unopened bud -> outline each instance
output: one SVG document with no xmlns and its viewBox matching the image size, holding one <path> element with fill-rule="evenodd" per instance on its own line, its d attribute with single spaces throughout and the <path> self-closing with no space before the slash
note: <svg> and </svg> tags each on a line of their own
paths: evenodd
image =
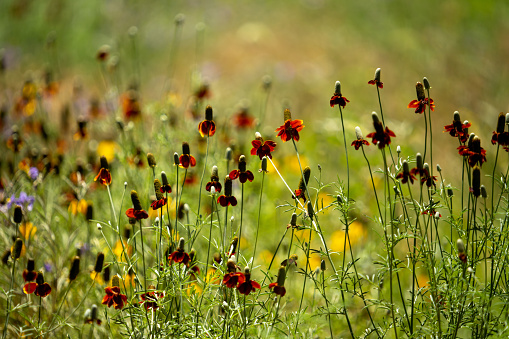
<svg viewBox="0 0 509 339">
<path fill-rule="evenodd" d="M 461 238 L 457 239 L 457 244 L 456 242 L 458 253 L 465 253 L 465 247 L 463 242 Z"/>
<path fill-rule="evenodd" d="M 314 211 L 311 203 L 309 202 L 307 206 L 308 214 L 311 220 L 313 220 Z"/>
<path fill-rule="evenodd" d="M 480 189 L 481 193 L 481 197 L 483 198 L 487 198 L 487 191 L 485 186 L 483 185 L 482 184 Z"/>
<path fill-rule="evenodd" d="M 110 268 L 111 267 L 107 266 L 103 269 L 102 275 L 103 279 L 103 281 L 107 283 L 110 279 Z"/>
<path fill-rule="evenodd" d="M 227 147 L 225 155 L 225 159 L 228 161 L 231 161 L 232 159 L 232 153 L 233 153 L 231 148 L 229 147 Z"/>
<path fill-rule="evenodd" d="M 447 193 L 448 197 L 452 197 L 454 195 L 452 187 L 450 185 L 448 186 L 447 187 Z"/>
<path fill-rule="evenodd" d="M 293 227 L 296 227 L 297 225 L 297 214 L 295 213 L 293 213 L 291 217 L 290 225 Z"/>
<path fill-rule="evenodd" d="M 262 158 L 261 169 L 263 172 L 267 172 L 267 157 L 265 156 Z"/>
<path fill-rule="evenodd" d="M 325 260 L 322 259 L 321 261 L 320 268 L 322 272 L 326 270 L 326 264 Z"/>
<path fill-rule="evenodd" d="M 183 24 L 185 21 L 185 15 L 181 13 L 180 13 L 175 16 L 174 21 L 177 26 L 183 25 Z"/>
<path fill-rule="evenodd" d="M 396 150 L 398 154 L 398 156 L 401 152 L 401 148 L 399 144 L 396 149 Z"/>
<path fill-rule="evenodd" d="M 438 163 L 436 167 L 438 172 L 441 172 L 441 167 Z"/>
</svg>

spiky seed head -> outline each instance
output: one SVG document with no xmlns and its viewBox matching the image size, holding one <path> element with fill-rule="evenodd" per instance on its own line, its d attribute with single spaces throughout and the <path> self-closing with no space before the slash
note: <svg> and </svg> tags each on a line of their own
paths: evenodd
<svg viewBox="0 0 509 339">
<path fill-rule="evenodd" d="M 110 279 L 110 268 L 111 267 L 107 266 L 103 269 L 102 276 L 103 274 L 103 281 L 108 282 Z"/>
<path fill-rule="evenodd" d="M 224 187 L 225 196 L 231 196 L 232 194 L 232 181 L 229 176 L 230 175 L 226 175 L 224 183 L 225 189 Z"/>
<path fill-rule="evenodd" d="M 42 271 L 37 272 L 36 283 L 40 285 L 43 284 L 44 284 L 45 280 L 44 281 L 44 276 Z"/>
<path fill-rule="evenodd" d="M 174 165 L 177 166 L 180 164 L 179 156 L 177 152 L 175 152 L 174 155 Z"/>
</svg>

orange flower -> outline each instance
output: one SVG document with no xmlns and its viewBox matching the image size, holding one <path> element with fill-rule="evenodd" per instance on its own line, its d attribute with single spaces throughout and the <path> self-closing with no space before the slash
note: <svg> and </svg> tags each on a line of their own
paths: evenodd
<svg viewBox="0 0 509 339">
<path fill-rule="evenodd" d="M 101 164 L 101 167 L 99 172 L 97 175 L 94 179 L 94 181 L 100 180 L 99 181 L 100 183 L 107 186 L 111 184 L 112 180 L 111 174 L 110 174 L 108 162 L 104 156 L 101 156 L 100 160 Z"/>
<path fill-rule="evenodd" d="M 196 166 L 196 159 L 191 155 L 190 154 L 190 150 L 189 145 L 187 142 L 183 142 L 182 147 L 182 153 L 183 153 L 179 158 L 179 166 L 187 169 L 190 165 L 192 167 Z"/>
<path fill-rule="evenodd" d="M 266 156 L 271 159 L 272 159 L 271 151 L 272 152 L 273 152 L 276 146 L 275 142 L 271 140 L 264 141 L 259 132 L 256 132 L 255 137 L 255 141 L 254 139 L 251 143 L 253 147 L 251 150 L 251 155 L 258 155 L 260 159 L 261 161 L 265 155 Z"/>
<path fill-rule="evenodd" d="M 205 120 L 204 120 L 199 124 L 198 129 L 203 138 L 206 134 L 210 137 L 214 135 L 216 130 L 215 122 L 213 120 L 213 111 L 211 106 L 207 106 L 205 112 Z"/>
<path fill-rule="evenodd" d="M 114 306 L 115 309 L 121 309 L 123 308 L 125 303 L 127 303 L 127 296 L 123 294 L 120 293 L 120 289 L 117 285 L 112 287 L 106 287 L 105 290 L 106 294 L 102 300 L 102 304 L 106 305 L 109 307 Z"/>
</svg>

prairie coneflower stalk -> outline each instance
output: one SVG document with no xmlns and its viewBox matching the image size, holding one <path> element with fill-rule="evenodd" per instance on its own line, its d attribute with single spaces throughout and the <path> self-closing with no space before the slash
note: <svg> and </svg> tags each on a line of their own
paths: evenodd
<svg viewBox="0 0 509 339">
<path fill-rule="evenodd" d="M 237 272 L 237 266 L 234 260 L 233 259 L 229 259 L 227 263 L 227 268 L 228 272 L 223 278 L 223 283 L 226 287 L 231 288 L 235 288 L 239 285 L 245 282 L 245 277 L 243 273 L 239 272 Z"/>
<path fill-rule="evenodd" d="M 330 100 L 330 106 L 333 107 L 336 105 L 340 105 L 343 109 L 349 101 L 349 100 L 342 96 L 341 89 L 341 85 L 339 81 L 336 81 L 335 87 L 335 91 L 333 95 Z"/>
<path fill-rule="evenodd" d="M 458 111 L 453 112 L 453 122 L 449 125 L 444 126 L 444 132 L 448 132 L 452 137 L 458 137 L 458 138 L 461 143 L 465 143 L 468 139 L 469 135 L 468 132 L 468 128 L 472 126 L 470 122 L 466 121 L 462 123 L 460 115 Z"/>
<path fill-rule="evenodd" d="M 136 191 L 132 190 L 131 193 L 131 199 L 133 204 L 133 208 L 129 208 L 126 212 L 126 216 L 130 218 L 133 218 L 137 220 L 146 219 L 148 218 L 148 213 L 144 210 L 142 208 L 141 203 L 139 199 L 138 194 Z"/>
<path fill-rule="evenodd" d="M 251 275 L 249 267 L 246 267 L 244 271 L 244 278 L 245 278 L 244 282 L 240 283 L 237 285 L 237 289 L 241 294 L 248 295 L 252 292 L 253 292 L 257 289 L 260 289 L 261 287 L 259 283 L 253 280 L 251 280 Z"/>
<path fill-rule="evenodd" d="M 368 81 L 368 85 L 369 84 L 377 86 L 377 88 L 383 88 L 383 82 L 381 82 L 381 69 L 379 68 L 377 68 L 375 72 L 374 79 Z"/>
<path fill-rule="evenodd" d="M 182 146 L 182 154 L 179 158 L 179 166 L 186 169 L 190 166 L 192 167 L 196 166 L 196 159 L 191 155 L 190 154 L 190 150 L 189 143 L 183 141 Z"/>
<path fill-rule="evenodd" d="M 106 185 L 107 186 L 111 184 L 112 180 L 111 173 L 110 175 L 109 165 L 107 160 L 105 156 L 101 156 L 100 159 L 100 168 L 99 172 L 94 179 L 94 181 L 99 181 L 102 185 Z"/>
<path fill-rule="evenodd" d="M 106 287 L 105 290 L 106 295 L 102 298 L 102 304 L 109 307 L 113 307 L 118 310 L 121 310 L 127 302 L 127 296 L 121 293 L 119 285 L 119 280 L 118 276 L 114 276 L 111 287 Z"/>
<path fill-rule="evenodd" d="M 353 141 L 351 145 L 355 147 L 355 150 L 359 150 L 363 145 L 369 146 L 371 144 L 366 140 L 364 139 L 360 127 L 356 126 L 358 127 L 355 127 L 356 140 Z"/>
<path fill-rule="evenodd" d="M 224 195 L 222 195 L 218 197 L 217 201 L 222 207 L 226 207 L 230 205 L 232 206 L 236 206 L 237 204 L 237 199 L 233 196 L 232 195 L 232 181 L 230 177 L 226 175 L 224 183 Z"/>
<path fill-rule="evenodd" d="M 188 265 L 190 261 L 190 257 L 188 253 L 186 253 L 184 248 L 185 246 L 185 242 L 184 238 L 180 238 L 179 243 L 177 250 L 170 254 L 169 258 L 168 259 L 170 260 L 170 264 L 174 262 L 177 263 L 182 263 L 187 266 Z"/>
<path fill-rule="evenodd" d="M 299 133 L 305 126 L 303 125 L 303 121 L 299 119 L 292 120 L 291 113 L 289 109 L 284 109 L 284 124 L 275 130 L 275 132 L 278 132 L 277 137 L 281 137 L 281 140 L 284 142 L 291 140 L 299 141 L 300 138 Z"/>
<path fill-rule="evenodd" d="M 272 291 L 281 297 L 285 296 L 286 292 L 286 290 L 284 286 L 286 277 L 286 268 L 282 265 L 279 269 L 278 274 L 277 281 L 270 284 L 269 285 L 269 289 L 274 290 Z"/>
</svg>

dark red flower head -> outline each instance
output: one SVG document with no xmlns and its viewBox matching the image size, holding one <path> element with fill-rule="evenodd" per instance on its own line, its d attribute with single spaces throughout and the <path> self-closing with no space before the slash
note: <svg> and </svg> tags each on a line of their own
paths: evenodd
<svg viewBox="0 0 509 339">
<path fill-rule="evenodd" d="M 248 267 L 246 267 L 244 273 L 244 278 L 245 278 L 244 282 L 238 284 L 237 289 L 241 294 L 248 295 L 256 290 L 261 288 L 260 284 L 253 280 L 251 280 L 250 275 L 251 277 L 250 271 Z"/>
<path fill-rule="evenodd" d="M 172 191 L 172 189 L 170 185 L 167 177 L 165 172 L 163 170 L 161 173 L 162 186 L 161 184 L 160 191 L 162 193 L 171 193 Z"/>
<path fill-rule="evenodd" d="M 254 179 L 254 176 L 252 172 L 248 170 L 246 170 L 246 160 L 244 155 L 240 155 L 239 161 L 238 170 L 232 170 L 229 175 L 229 177 L 233 180 L 237 179 L 238 178 L 241 183 L 245 183 L 248 179 L 251 183 Z"/>
<path fill-rule="evenodd" d="M 379 121 L 378 116 L 374 111 L 372 115 L 373 120 L 373 124 L 376 132 L 369 133 L 367 136 L 368 138 L 372 138 L 372 143 L 378 146 L 379 149 L 383 149 L 387 145 L 391 143 L 391 138 L 396 136 L 393 131 L 391 131 L 387 126 L 384 131 L 383 124 Z"/>
<path fill-rule="evenodd" d="M 452 137 L 458 137 L 460 141 L 460 142 L 465 143 L 468 139 L 468 128 L 472 125 L 468 121 L 462 122 L 458 111 L 454 112 L 453 120 L 452 124 L 444 126 L 444 132 L 448 132 Z"/>
<path fill-rule="evenodd" d="M 281 137 L 282 141 L 285 142 L 291 140 L 299 141 L 300 135 L 299 137 L 299 132 L 304 128 L 303 121 L 298 119 L 294 120 L 291 119 L 291 113 L 289 109 L 285 109 L 284 114 L 284 124 L 275 130 L 278 132 L 278 137 Z"/>
<path fill-rule="evenodd" d="M 261 161 L 264 156 L 266 156 L 271 159 L 272 159 L 271 151 L 272 152 L 273 152 L 276 146 L 275 142 L 271 140 L 264 141 L 259 132 L 256 132 L 255 136 L 255 140 L 251 142 L 253 147 L 251 150 L 251 155 L 258 155 Z"/>
<path fill-rule="evenodd" d="M 218 170 L 217 166 L 213 166 L 212 168 L 211 177 L 210 181 L 206 184 L 206 190 L 209 192 L 211 192 L 212 187 L 214 187 L 216 193 L 218 193 L 221 191 L 222 187 L 221 182 L 220 184 L 218 174 Z"/>
<path fill-rule="evenodd" d="M 249 115 L 247 107 L 243 107 L 234 115 L 232 119 L 235 126 L 239 128 L 249 128 L 254 127 L 255 121 L 255 119 Z"/>
<path fill-rule="evenodd" d="M 417 82 L 416 87 L 417 96 L 417 100 L 413 100 L 408 104 L 407 108 L 415 108 L 415 113 L 420 113 L 420 114 L 424 113 L 427 105 L 428 105 L 433 112 L 435 107 L 433 99 L 425 97 L 424 88 L 423 83 Z"/>
<path fill-rule="evenodd" d="M 401 172 L 395 177 L 398 179 L 402 179 L 401 182 L 401 183 L 405 184 L 406 183 L 410 180 L 410 184 L 411 182 L 413 184 L 416 179 L 414 175 L 410 172 L 409 167 L 409 166 L 406 160 L 405 161 L 404 159 L 402 168 L 403 166 L 402 172 Z"/>
<path fill-rule="evenodd" d="M 493 134 L 491 141 L 492 144 L 494 145 L 498 143 L 500 146 L 504 147 L 505 150 L 509 152 L 509 132 L 505 132 L 506 116 L 504 113 L 500 113 L 498 119 L 497 123 L 497 127 Z"/>
<path fill-rule="evenodd" d="M 161 292 L 151 291 L 147 291 L 147 292 L 140 295 L 140 296 L 142 300 L 138 303 L 143 304 L 146 310 L 152 309 L 154 310 L 158 309 L 158 307 L 157 300 L 163 297 L 165 293 Z M 150 290 L 155 290 L 155 286 L 151 285 L 149 287 Z"/>
<path fill-rule="evenodd" d="M 170 264 L 174 262 L 178 263 L 182 263 L 187 266 L 191 259 L 190 258 L 189 254 L 184 251 L 184 248 L 185 242 L 184 238 L 180 238 L 179 243 L 177 250 L 170 254 L 168 258 L 170 262 Z"/>
<path fill-rule="evenodd" d="M 179 166 L 187 169 L 190 165 L 192 167 L 196 166 L 196 159 L 191 155 L 190 154 L 190 150 L 189 145 L 187 142 L 183 142 L 182 147 L 182 154 L 179 158 Z"/>
<path fill-rule="evenodd" d="M 52 290 L 49 284 L 44 281 L 43 273 L 42 272 L 38 272 L 36 280 L 37 285 L 35 289 L 35 295 L 40 297 L 43 298 L 50 294 Z"/>
<path fill-rule="evenodd" d="M 468 162 L 470 167 L 474 167 L 477 163 L 480 167 L 486 160 L 486 150 L 480 146 L 480 138 L 472 133 L 469 138 L 467 146 L 463 145 L 458 147 L 459 154 L 463 156 L 468 157 Z"/>
<path fill-rule="evenodd" d="M 109 307 L 113 306 L 116 309 L 122 309 L 127 302 L 127 296 L 123 294 L 120 293 L 120 289 L 119 286 L 113 286 L 111 287 L 106 287 L 105 290 L 106 294 L 102 300 L 102 304 L 106 305 Z"/>
<path fill-rule="evenodd" d="M 211 106 L 210 105 L 206 107 L 205 114 L 205 120 L 204 120 L 199 124 L 198 129 L 202 137 L 206 136 L 206 135 L 210 137 L 214 135 L 216 130 L 215 122 L 213 120 L 213 111 Z"/>
<path fill-rule="evenodd" d="M 341 85 L 339 81 L 336 81 L 335 88 L 335 92 L 333 96 L 331 97 L 330 102 L 330 106 L 333 107 L 336 105 L 338 105 L 344 108 L 349 101 L 349 100 L 342 96 L 341 91 Z"/>
<path fill-rule="evenodd" d="M 380 81 L 381 77 L 380 78 L 381 69 L 379 68 L 377 68 L 375 72 L 375 75 L 373 80 L 368 81 L 368 84 L 376 85 L 379 88 L 383 88 L 383 82 Z"/>
<path fill-rule="evenodd" d="M 94 181 L 100 180 L 99 181 L 100 183 L 104 185 L 110 185 L 112 181 L 112 178 L 109 170 L 109 166 L 107 160 L 104 156 L 101 156 L 101 167 L 99 172 L 95 178 L 94 177 Z"/>
</svg>

